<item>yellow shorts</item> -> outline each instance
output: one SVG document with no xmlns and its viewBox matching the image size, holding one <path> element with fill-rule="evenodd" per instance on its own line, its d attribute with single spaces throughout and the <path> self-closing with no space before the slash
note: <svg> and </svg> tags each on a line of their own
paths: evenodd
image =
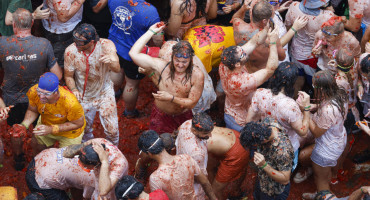
<svg viewBox="0 0 370 200">
<path fill-rule="evenodd" d="M 38 136 L 34 135 L 40 145 L 41 144 L 48 146 L 46 147 L 49 147 L 55 144 L 56 141 L 59 141 L 59 148 L 65 147 L 74 144 L 81 144 L 82 138 L 84 134 L 84 130 L 78 137 L 74 138 L 69 138 L 61 136 L 58 136 L 51 134 L 46 135 L 42 136 Z M 39 117 L 37 124 L 37 125 L 41 125 L 41 117 Z"/>
</svg>

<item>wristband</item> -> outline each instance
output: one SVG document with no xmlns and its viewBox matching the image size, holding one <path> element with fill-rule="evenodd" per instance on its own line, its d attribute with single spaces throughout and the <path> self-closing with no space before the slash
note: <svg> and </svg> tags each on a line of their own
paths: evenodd
<svg viewBox="0 0 370 200">
<path fill-rule="evenodd" d="M 59 126 L 57 125 L 51 125 L 52 127 L 52 134 L 56 134 L 59 133 Z"/>
<path fill-rule="evenodd" d="M 295 33 L 296 34 L 297 34 L 297 30 L 296 30 L 292 27 L 291 26 L 291 31 L 292 29 Z"/>
<path fill-rule="evenodd" d="M 362 188 L 362 186 L 360 189 L 363 194 L 365 193 Z"/>
<path fill-rule="evenodd" d="M 148 29 L 154 34 L 156 34 L 158 33 L 152 30 L 153 29 Z"/>
<path fill-rule="evenodd" d="M 360 84 L 358 84 L 358 87 L 364 87 Z"/>
<path fill-rule="evenodd" d="M 28 131 L 29 126 L 28 126 L 22 122 L 21 125 L 23 125 Z"/>
<path fill-rule="evenodd" d="M 310 111 L 310 109 L 304 109 L 304 111 Z"/>
<path fill-rule="evenodd" d="M 267 162 L 265 162 L 265 164 L 261 167 L 260 168 L 260 169 L 264 169 L 267 165 Z"/>
<path fill-rule="evenodd" d="M 164 35 L 164 32 L 158 32 L 160 33 L 156 33 L 155 35 Z"/>
<path fill-rule="evenodd" d="M 151 77 L 155 74 L 154 70 L 148 77 L 150 78 Z"/>
<path fill-rule="evenodd" d="M 174 99 L 174 94 L 173 97 L 171 101 L 172 103 Z"/>
<path fill-rule="evenodd" d="M 276 46 L 276 42 L 270 42 L 270 45 L 274 45 L 275 44 Z"/>
</svg>

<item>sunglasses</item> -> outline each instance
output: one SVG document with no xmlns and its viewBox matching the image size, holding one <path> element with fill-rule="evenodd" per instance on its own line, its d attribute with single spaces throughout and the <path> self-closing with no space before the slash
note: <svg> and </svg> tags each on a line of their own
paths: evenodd
<svg viewBox="0 0 370 200">
<path fill-rule="evenodd" d="M 176 53 L 175 56 L 179 58 L 186 58 L 184 59 L 190 58 L 190 54 L 182 53 Z"/>
<path fill-rule="evenodd" d="M 322 28 L 322 32 L 327 35 L 332 36 L 338 36 L 338 34 L 331 33 L 326 31 L 323 29 Z"/>
<path fill-rule="evenodd" d="M 49 92 L 42 92 L 38 87 L 36 90 L 39 95 L 49 96 L 53 94 L 53 93 L 57 91 L 58 87 L 53 91 Z"/>
<path fill-rule="evenodd" d="M 276 6 L 280 4 L 282 2 L 280 0 L 278 1 L 272 1 L 268 2 L 273 6 Z"/>
<path fill-rule="evenodd" d="M 91 40 L 86 40 L 76 37 L 73 33 L 73 40 L 77 47 L 78 46 L 84 46 L 88 44 L 88 42 L 89 44 Z"/>
</svg>

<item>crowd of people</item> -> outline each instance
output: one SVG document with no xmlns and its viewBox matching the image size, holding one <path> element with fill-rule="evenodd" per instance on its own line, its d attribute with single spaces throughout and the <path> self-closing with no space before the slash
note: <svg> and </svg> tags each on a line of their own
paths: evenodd
<svg viewBox="0 0 370 200">
<path fill-rule="evenodd" d="M 330 184 L 336 184 L 352 144 L 351 139 L 360 130 L 370 135 L 367 118 L 370 114 L 370 0 L 304 0 L 300 1 L 262 0 L 151 0 L 1 0 L 0 5 L 0 66 L 4 73 L 1 87 L 0 110 L 0 122 L 7 123 L 13 159 L 12 166 L 17 170 L 27 169 L 25 179 L 31 194 L 24 199 L 79 199 L 73 196 L 78 192 L 85 199 L 150 199 L 154 200 L 217 199 L 243 199 L 245 192 L 241 184 L 246 178 L 247 166 L 251 164 L 257 175 L 254 183 L 253 198 L 259 200 L 288 199 L 292 182 L 301 183 L 313 174 L 316 193 L 303 193 L 302 198 L 322 200 L 339 199 L 330 189 Z M 142 113 L 135 107 L 140 96 L 139 83 L 147 76 L 158 89 L 152 94 L 154 101 L 151 111 L 149 130 L 142 130 L 137 144 L 140 151 L 134 174 L 130 174 L 128 161 L 118 146 L 124 133 L 119 131 L 118 116 L 138 119 Z M 370 198 L 370 186 L 362 185 L 346 198 L 353 200 Z M 93 129 L 97 113 L 106 138 L 95 138 Z M 28 133 L 32 134 L 32 152 L 22 150 L 24 139 Z M 194 40 L 187 37 L 190 30 L 209 25 Z M 218 49 L 211 48 L 212 44 L 224 41 L 225 33 L 234 40 Z M 212 119 L 209 114 L 211 109 L 217 109 L 223 113 L 223 119 Z M 124 103 L 124 113 L 117 113 L 117 101 L 121 97 Z M 159 165 L 153 172 L 147 168 L 151 163 Z M 233 191 L 233 197 L 226 196 L 226 186 Z M 197 50 L 199 46 L 210 46 L 206 52 Z M 32 162 L 26 163 L 25 154 L 30 154 Z M 222 31 L 227 26 L 232 27 L 232 33 Z M 3 151 L 0 137 L 0 165 Z M 205 54 L 215 55 L 220 52 L 217 58 L 206 57 Z M 364 160 L 368 159 L 370 150 L 366 150 Z M 211 71 L 205 63 L 212 63 Z"/>
</svg>

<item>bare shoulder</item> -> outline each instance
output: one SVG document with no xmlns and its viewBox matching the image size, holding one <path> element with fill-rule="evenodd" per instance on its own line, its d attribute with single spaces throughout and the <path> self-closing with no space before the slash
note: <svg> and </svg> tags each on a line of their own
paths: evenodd
<svg viewBox="0 0 370 200">
<path fill-rule="evenodd" d="M 198 65 L 194 65 L 193 67 L 192 76 L 195 78 L 191 80 L 198 81 L 197 79 L 201 79 L 203 82 L 204 78 L 204 75 L 202 71 L 199 67 Z"/>
</svg>

